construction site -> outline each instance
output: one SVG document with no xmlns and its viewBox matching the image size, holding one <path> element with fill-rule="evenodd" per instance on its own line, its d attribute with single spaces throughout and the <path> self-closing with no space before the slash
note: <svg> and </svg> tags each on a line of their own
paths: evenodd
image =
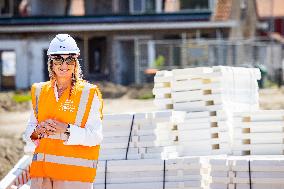
<svg viewBox="0 0 284 189">
<path fill-rule="evenodd" d="M 34 189 L 31 184 L 31 168 L 34 161 L 47 162 L 55 165 L 54 155 L 36 152 L 38 144 L 29 142 L 25 137 L 27 126 L 31 112 L 35 112 L 31 86 L 36 83 L 52 80 L 47 66 L 50 41 L 59 33 L 68 33 L 75 39 L 80 50 L 79 62 L 84 79 L 100 88 L 104 103 L 102 123 L 103 140 L 99 145 L 99 155 L 96 163 L 91 165 L 95 172 L 92 188 L 99 189 L 284 189 L 284 90 L 283 86 L 284 74 L 284 3 L 280 0 L 145 0 L 57 0 L 54 8 L 55 0 L 2 0 L 0 4 L 0 189 Z M 72 167 L 89 167 L 81 159 L 72 156 Z M 64 59 L 60 66 L 69 64 Z M 63 161 L 66 165 L 71 162 Z M 45 138 L 39 138 L 39 142 Z"/>
</svg>

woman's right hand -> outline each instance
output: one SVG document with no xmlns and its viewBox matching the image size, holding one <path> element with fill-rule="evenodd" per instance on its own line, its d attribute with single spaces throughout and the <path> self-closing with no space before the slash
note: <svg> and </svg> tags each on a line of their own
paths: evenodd
<svg viewBox="0 0 284 189">
<path fill-rule="evenodd" d="M 39 123 L 36 127 L 30 138 L 33 140 L 39 139 L 43 137 L 46 137 L 50 135 L 54 135 L 56 131 L 54 127 L 52 127 L 48 122 L 42 121 L 44 122 Z"/>
<path fill-rule="evenodd" d="M 38 125 L 39 129 L 38 127 L 40 133 L 41 133 L 48 136 L 49 135 L 54 135 L 56 133 L 56 129 L 52 126 L 53 125 L 49 123 L 48 120 L 46 120 L 42 122 Z"/>
</svg>

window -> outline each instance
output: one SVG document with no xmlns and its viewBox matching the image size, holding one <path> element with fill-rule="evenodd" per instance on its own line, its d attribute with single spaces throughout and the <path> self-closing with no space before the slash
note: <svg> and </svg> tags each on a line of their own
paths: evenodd
<svg viewBox="0 0 284 189">
<path fill-rule="evenodd" d="M 151 13 L 155 13 L 155 0 L 130 0 L 130 11 L 132 14 L 136 14 Z"/>
<path fill-rule="evenodd" d="M 143 5 L 142 7 L 143 3 L 142 2 L 144 1 L 137 0 L 133 0 L 132 3 L 133 11 L 134 13 L 138 13 L 142 12 L 142 10 L 143 8 L 142 9 Z"/>
<path fill-rule="evenodd" d="M 12 16 L 13 14 L 13 7 L 14 1 L 10 0 L 0 0 L 0 16 Z"/>
<path fill-rule="evenodd" d="M 209 0 L 180 0 L 180 10 L 208 10 L 209 8 Z"/>
<path fill-rule="evenodd" d="M 3 51 L 1 54 L 2 70 L 2 75 L 5 76 L 15 76 L 16 72 L 16 56 L 15 52 L 11 51 Z"/>
<path fill-rule="evenodd" d="M 196 11 L 211 10 L 213 5 L 214 5 L 214 0 L 164 0 L 163 4 L 164 10 L 164 12 L 185 12 Z"/>
<path fill-rule="evenodd" d="M 16 68 L 16 53 L 13 51 L 4 51 L 0 52 L 0 73 L 1 79 L 0 77 L 1 84 L 1 88 L 10 89 L 11 89 L 15 88 L 15 84 Z"/>
</svg>

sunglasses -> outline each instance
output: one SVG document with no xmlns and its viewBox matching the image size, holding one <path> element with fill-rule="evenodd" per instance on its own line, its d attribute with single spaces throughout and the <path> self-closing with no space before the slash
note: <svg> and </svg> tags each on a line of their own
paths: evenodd
<svg viewBox="0 0 284 189">
<path fill-rule="evenodd" d="M 75 65 L 77 60 L 78 59 L 72 56 L 69 56 L 66 58 L 65 59 L 61 56 L 54 56 L 56 57 L 51 57 L 51 60 L 54 65 L 61 65 L 59 66 L 63 65 L 64 62 L 68 63 L 66 64 L 69 65 Z"/>
</svg>

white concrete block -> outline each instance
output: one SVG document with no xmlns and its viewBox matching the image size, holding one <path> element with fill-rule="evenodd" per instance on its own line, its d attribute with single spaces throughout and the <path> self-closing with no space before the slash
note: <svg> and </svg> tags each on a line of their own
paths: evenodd
<svg viewBox="0 0 284 189">
<path fill-rule="evenodd" d="M 189 80 L 191 79 L 185 80 L 173 81 L 171 87 L 172 87 L 172 91 L 185 91 L 201 89 L 203 90 L 214 89 L 221 89 L 222 87 L 222 85 L 219 81 L 221 80 L 219 78 L 215 79 L 214 78 L 212 79 L 197 79 Z M 216 81 L 217 80 L 217 83 Z"/>
</svg>

